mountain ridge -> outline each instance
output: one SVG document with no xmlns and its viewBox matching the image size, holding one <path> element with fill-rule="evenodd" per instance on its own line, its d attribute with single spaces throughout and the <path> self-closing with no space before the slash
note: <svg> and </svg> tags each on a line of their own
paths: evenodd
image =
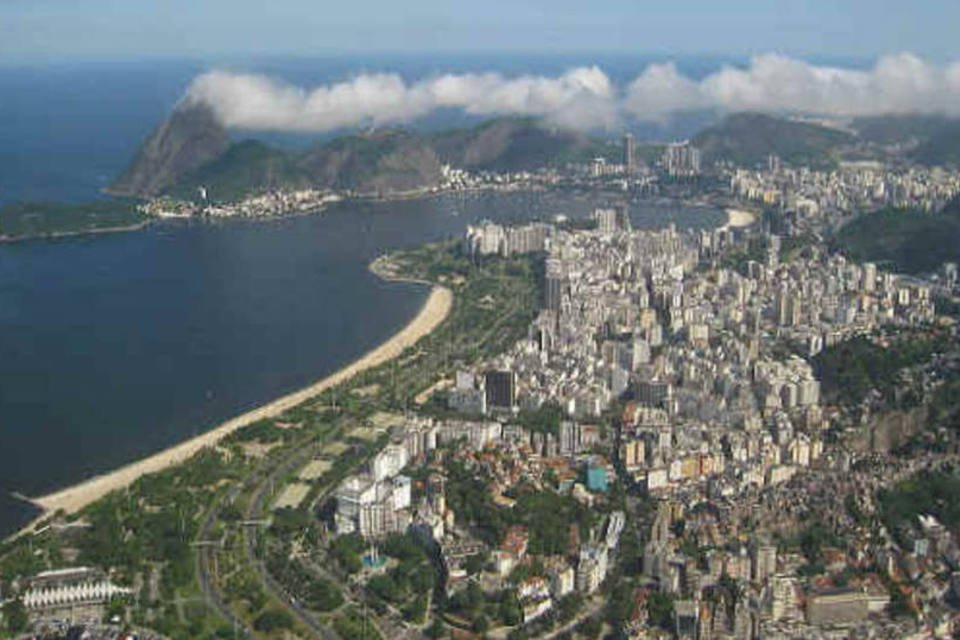
<svg viewBox="0 0 960 640">
<path fill-rule="evenodd" d="M 807 122 L 802 122 L 754 112 L 741 112 L 727 115 L 717 123 L 697 133 L 690 142 L 700 148 L 706 163 L 722 159 L 747 166 L 765 163 L 769 155 L 777 155 L 787 163 L 823 166 L 831 164 L 834 156 L 840 149 L 855 142 L 857 138 L 851 133 Z"/>
<path fill-rule="evenodd" d="M 125 171 L 105 190 L 112 195 L 139 197 L 148 197 L 161 194 L 174 185 L 178 179 L 222 155 L 230 146 L 229 135 L 210 108 L 199 103 L 184 102 L 177 105 L 168 117 L 153 130 L 141 145 Z"/>
<path fill-rule="evenodd" d="M 150 134 L 121 176 L 107 190 L 113 194 L 146 197 L 161 195 L 187 196 L 203 184 L 214 199 L 234 199 L 256 189 L 309 186 L 366 193 L 391 193 L 438 186 L 443 163 L 470 170 L 523 171 L 568 161 L 584 161 L 597 155 L 610 155 L 610 150 L 584 134 L 553 128 L 531 118 L 503 117 L 473 127 L 436 133 L 419 133 L 401 129 L 381 129 L 345 135 L 320 143 L 302 151 L 281 150 L 254 140 L 230 141 L 222 127 L 211 121 L 212 114 L 180 107 Z M 205 136 L 201 130 L 207 125 L 211 129 Z"/>
</svg>

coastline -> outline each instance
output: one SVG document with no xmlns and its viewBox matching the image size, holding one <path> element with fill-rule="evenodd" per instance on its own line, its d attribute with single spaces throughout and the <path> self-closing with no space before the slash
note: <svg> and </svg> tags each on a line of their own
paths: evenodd
<svg viewBox="0 0 960 640">
<path fill-rule="evenodd" d="M 113 491 L 126 488 L 142 476 L 158 472 L 185 461 L 206 447 L 214 446 L 224 437 L 240 428 L 262 419 L 274 417 L 365 370 L 378 366 L 398 356 L 405 350 L 430 333 L 445 320 L 452 308 L 454 294 L 446 287 L 430 283 L 432 288 L 427 298 L 416 315 L 402 328 L 382 343 L 355 360 L 317 382 L 234 417 L 202 434 L 144 458 L 121 467 L 43 496 L 31 498 L 20 496 L 41 509 L 42 513 L 7 539 L 13 539 L 32 531 L 51 515 L 59 512 L 73 514 Z M 386 279 L 401 281 L 405 278 L 391 276 Z"/>
<path fill-rule="evenodd" d="M 727 222 L 718 229 L 722 230 L 726 230 L 746 227 L 752 225 L 756 220 L 756 214 L 747 210 L 734 208 L 727 208 L 725 211 L 727 215 Z"/>
<path fill-rule="evenodd" d="M 53 240 L 76 237 L 118 233 L 136 231 L 142 230 L 151 224 L 152 220 L 148 219 L 133 224 L 94 228 L 70 231 L 59 231 L 40 234 L 9 237 L 11 236 L 0 236 L 0 243 L 5 244 L 10 244 L 34 241 Z"/>
</svg>

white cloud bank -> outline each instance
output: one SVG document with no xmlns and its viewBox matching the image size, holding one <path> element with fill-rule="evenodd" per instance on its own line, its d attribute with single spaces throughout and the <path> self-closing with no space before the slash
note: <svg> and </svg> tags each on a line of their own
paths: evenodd
<svg viewBox="0 0 960 640">
<path fill-rule="evenodd" d="M 468 114 L 483 116 L 510 115 L 538 116 L 557 126 L 576 129 L 613 128 L 625 120 L 658 121 L 677 113 L 708 109 L 726 112 L 748 110 L 777 113 L 846 116 L 915 113 L 960 115 L 960 62 L 937 67 L 910 53 L 881 57 L 872 68 L 859 70 L 816 65 L 772 53 L 754 57 L 746 68 L 725 67 L 697 81 L 681 74 L 672 63 L 652 64 L 624 88 L 616 88 L 606 74 L 596 66 L 574 68 L 557 77 L 533 76 L 506 77 L 497 73 L 443 75 L 408 83 L 396 74 L 362 74 L 350 80 L 306 90 L 259 75 L 212 71 L 196 77 L 189 88 L 185 100 L 207 104 L 226 126 L 239 129 L 314 132 L 329 131 L 346 127 L 405 123 L 443 108 L 459 109 Z"/>
<path fill-rule="evenodd" d="M 198 101 L 209 105 L 225 126 L 245 129 L 292 131 L 324 131 L 369 124 L 378 125 L 407 122 L 441 108 L 458 108 L 473 116 L 524 115 L 543 117 L 560 126 L 572 128 L 599 128 L 613 126 L 616 121 L 616 92 L 606 74 L 597 67 L 575 68 L 558 77 L 523 76 L 508 79 L 497 73 L 444 75 L 408 84 L 397 74 L 364 74 L 347 81 L 318 87 L 309 91 L 273 80 L 264 76 L 213 71 L 196 77 L 187 92 L 187 101 Z"/>
<path fill-rule="evenodd" d="M 698 82 L 682 76 L 672 64 L 651 65 L 628 86 L 623 103 L 625 112 L 639 119 L 657 120 L 676 112 L 704 109 L 846 116 L 916 113 L 941 113 L 960 116 L 960 62 L 938 68 L 911 54 L 884 55 L 871 69 L 857 70 L 815 65 L 780 55 L 768 54 L 753 58 L 746 69 L 725 67 Z"/>
</svg>

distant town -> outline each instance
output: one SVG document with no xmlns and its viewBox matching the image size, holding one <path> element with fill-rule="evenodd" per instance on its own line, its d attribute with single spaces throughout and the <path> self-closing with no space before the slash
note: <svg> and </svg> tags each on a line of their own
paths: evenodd
<svg viewBox="0 0 960 640">
<path fill-rule="evenodd" d="M 635 197 L 679 195 L 691 201 L 721 205 L 732 203 L 760 210 L 775 209 L 819 223 L 840 223 L 846 217 L 883 208 L 914 209 L 935 213 L 960 192 L 960 171 L 941 167 L 927 167 L 898 161 L 864 160 L 840 161 L 835 168 L 825 169 L 789 165 L 774 153 L 767 156 L 765 168 L 743 169 L 722 161 L 708 168 L 703 163 L 701 150 L 689 141 L 666 144 L 659 158 L 651 164 L 638 161 L 634 135 L 626 133 L 621 142 L 622 162 L 611 162 L 600 156 L 589 162 L 525 171 L 471 171 L 442 164 L 440 181 L 436 185 L 383 192 L 319 189 L 272 189 L 233 202 L 215 199 L 205 186 L 199 186 L 193 199 L 185 200 L 165 196 L 151 199 L 138 207 L 145 214 L 162 218 L 191 217 L 265 217 L 324 210 L 330 204 L 349 198 L 416 198 L 438 193 L 489 190 L 575 189 Z"/>
</svg>

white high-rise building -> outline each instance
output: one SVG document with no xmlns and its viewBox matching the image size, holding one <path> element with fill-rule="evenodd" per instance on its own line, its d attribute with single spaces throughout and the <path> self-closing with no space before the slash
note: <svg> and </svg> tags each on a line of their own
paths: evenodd
<svg viewBox="0 0 960 640">
<path fill-rule="evenodd" d="M 664 166 L 667 172 L 670 176 L 693 176 L 698 175 L 701 171 L 701 150 L 686 141 L 681 142 L 671 143 L 665 148 L 662 160 Z"/>
</svg>

